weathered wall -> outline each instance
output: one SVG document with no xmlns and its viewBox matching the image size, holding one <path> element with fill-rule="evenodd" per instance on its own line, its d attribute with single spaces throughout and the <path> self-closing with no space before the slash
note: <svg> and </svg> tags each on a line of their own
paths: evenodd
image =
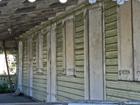
<svg viewBox="0 0 140 105">
<path fill-rule="evenodd" d="M 105 65 L 106 73 L 106 94 L 107 100 L 139 100 L 140 98 L 140 86 L 139 82 L 127 81 L 119 81 L 118 78 L 118 40 L 118 35 L 117 31 L 119 27 L 117 27 L 117 6 L 115 2 L 112 2 L 112 0 L 103 0 L 105 1 L 104 3 L 105 5 L 104 10 L 105 28 L 105 57 L 106 61 Z"/>
<path fill-rule="evenodd" d="M 32 29 L 24 34 L 20 37 L 23 43 L 23 63 L 22 74 L 22 78 L 23 86 L 22 84 L 23 89 L 22 89 L 24 94 L 29 95 L 36 99 L 43 101 L 46 101 L 48 95 L 55 95 L 55 96 L 58 101 L 71 100 L 83 100 L 85 96 L 84 91 L 84 61 L 84 11 L 80 10 L 73 10 L 76 11 L 72 13 L 73 9 L 69 14 L 63 14 L 61 18 L 61 16 L 59 17 L 58 15 L 58 20 L 54 19 L 56 21 L 51 23 L 56 24 L 56 29 L 52 31 L 54 31 L 56 35 L 56 76 L 56 80 L 52 79 L 51 82 L 56 81 L 56 92 L 55 94 L 50 92 L 48 88 L 48 84 L 51 85 L 51 83 L 48 83 L 51 75 L 52 75 L 52 70 L 48 67 L 55 66 L 55 65 L 51 64 L 52 62 L 50 61 L 52 52 L 50 52 L 50 49 L 48 51 L 48 46 L 50 47 L 52 42 L 50 43 L 47 39 L 49 35 L 51 38 L 51 29 L 52 25 L 49 21 L 43 24 Z M 68 16 L 73 16 L 74 22 L 73 26 L 74 28 L 73 38 L 73 43 L 74 59 L 74 74 L 76 75 L 70 76 L 66 75 L 66 70 L 65 66 L 66 66 L 64 58 L 65 53 L 64 48 L 65 44 L 64 25 L 63 23 Z M 81 9 L 86 8 L 86 4 L 85 7 L 81 5 Z M 29 43 L 28 39 L 29 41 L 30 38 L 33 42 Z M 40 38 L 41 36 L 42 40 L 40 42 Z M 32 71 L 32 78 L 31 75 L 31 69 Z M 31 49 L 30 47 L 30 43 L 32 47 Z M 30 52 L 32 52 L 31 54 L 30 56 Z M 31 96 L 31 92 L 32 90 L 32 94 Z M 49 46 L 48 43 L 50 44 Z M 50 69 L 49 71 L 47 70 Z"/>
<path fill-rule="evenodd" d="M 77 6 L 74 6 L 66 8 L 66 12 L 57 15 L 57 16 L 38 26 L 37 26 L 19 37 L 23 40 L 23 53 L 24 51 L 23 60 L 23 77 L 22 75 L 23 81 L 23 92 L 27 95 L 32 92 L 31 96 L 42 101 L 51 100 L 55 100 L 59 101 L 74 100 L 80 100 L 89 99 L 89 98 L 92 93 L 89 92 L 92 87 L 88 87 L 91 82 L 89 82 L 89 76 L 93 79 L 92 74 L 90 75 L 89 74 L 90 71 L 88 66 L 89 48 L 88 36 L 89 20 L 88 15 L 89 17 L 89 9 L 90 11 L 94 10 L 101 13 L 102 12 L 101 5 L 97 4 L 98 5 L 90 5 L 86 3 L 82 3 Z M 96 35 L 93 34 L 99 34 L 102 38 L 102 32 L 96 33 L 103 30 L 97 30 L 93 27 L 95 33 L 91 33 L 93 40 Z M 27 39 L 32 39 L 32 48 L 28 48 L 30 44 L 26 44 Z M 96 68 L 92 67 L 91 69 L 95 71 L 91 73 L 95 73 L 97 73 L 100 68 Z M 31 59 L 28 59 L 31 57 L 27 54 L 31 51 L 28 49 L 32 49 Z M 101 93 L 103 94 L 103 84 L 98 90 L 102 89 Z M 95 24 L 102 25 L 102 20 Z M 33 71 L 32 78 L 30 73 L 31 69 Z M 92 56 L 92 57 L 96 62 L 96 57 Z M 102 15 L 98 15 L 101 20 Z M 74 23 L 67 24 L 69 21 Z M 98 74 L 101 76 L 104 74 L 100 73 Z M 28 66 L 32 65 L 32 69 Z M 102 46 L 99 50 L 102 51 Z M 90 26 L 92 30 L 92 23 Z M 66 29 L 67 26 L 70 29 Z M 49 30 L 44 32 L 43 30 Z M 94 88 L 98 88 L 96 85 Z M 56 87 L 54 86 L 56 82 Z M 56 39 L 52 38 L 56 37 Z M 56 76 L 55 74 L 56 71 Z"/>
<path fill-rule="evenodd" d="M 32 52 L 33 56 L 33 89 L 32 87 L 33 93 L 33 97 L 39 100 L 45 101 L 47 98 L 46 99 L 47 95 L 47 91 L 46 93 L 47 85 L 47 31 L 45 29 L 41 29 L 41 30 L 37 32 L 35 36 L 33 38 L 33 45 L 32 50 L 33 48 L 33 54 Z M 39 55 L 37 55 L 39 52 L 37 54 L 37 50 L 38 52 L 41 47 L 42 52 L 41 50 L 41 54 L 43 57 L 42 56 L 41 61 L 43 65 L 41 66 L 38 64 L 39 60 Z M 39 35 L 43 37 L 42 38 L 41 41 L 39 41 Z M 39 42 L 41 46 L 38 45 Z"/>
<path fill-rule="evenodd" d="M 30 31 L 26 33 L 26 35 L 30 35 L 30 37 L 25 38 L 22 40 L 23 44 L 23 60 L 22 77 L 22 87 L 23 93 L 27 95 L 39 100 L 44 101 L 47 99 L 47 65 L 47 37 L 48 33 L 46 28 L 42 28 L 42 29 L 35 32 L 36 31 Z M 41 54 L 41 58 L 40 56 Z"/>
<path fill-rule="evenodd" d="M 66 71 L 63 55 L 64 55 L 64 50 L 63 45 L 65 42 L 64 43 L 63 27 L 62 23 L 57 24 L 56 32 L 57 42 L 56 41 L 57 48 L 56 52 L 57 54 L 56 59 L 57 57 L 56 65 L 57 63 L 57 99 L 61 101 L 66 100 L 76 100 L 80 99 L 83 100 L 84 98 L 84 19 L 83 12 L 80 13 L 76 15 L 73 14 L 75 19 L 74 24 L 74 54 L 75 76 L 68 76 L 65 74 L 64 74 Z"/>
<path fill-rule="evenodd" d="M 71 100 L 84 100 L 85 95 L 84 93 L 85 89 L 84 70 L 85 66 L 84 62 L 85 60 L 84 58 L 86 54 L 84 52 L 84 43 L 85 45 L 84 38 L 84 31 L 85 33 L 84 26 L 85 26 L 84 21 L 85 17 L 84 16 L 84 12 L 78 10 L 82 10 L 84 8 L 89 7 L 87 6 L 84 7 L 74 11 L 69 11 L 69 13 L 63 14 L 57 18 L 52 19 L 52 21 L 49 21 L 34 28 L 30 31 L 24 34 L 23 37 L 24 47 L 23 66 L 23 86 L 24 90 L 23 92 L 28 95 L 29 93 L 29 87 L 32 83 L 32 93 L 33 97 L 42 101 L 47 99 L 48 94 L 52 94 L 58 101 Z M 119 61 L 118 54 L 118 33 L 117 16 L 118 15 L 117 10 L 118 7 L 116 3 L 111 0 L 104 0 L 104 8 L 103 12 L 104 20 L 104 40 L 103 40 L 105 48 L 105 91 L 105 95 L 107 100 L 127 100 L 138 99 L 139 101 L 140 95 L 140 86 L 139 82 L 127 81 L 120 81 L 118 77 L 118 59 Z M 74 35 L 73 33 L 74 41 L 73 49 L 74 51 L 74 66 L 75 74 L 74 76 L 70 76 L 66 75 L 66 70 L 65 49 L 66 45 L 64 32 L 64 22 L 65 18 L 73 15 L 74 19 Z M 49 72 L 48 71 L 47 67 L 48 68 L 52 62 L 48 61 L 48 58 L 50 61 L 51 57 L 50 54 L 50 50 L 48 51 L 47 36 L 51 35 L 50 33 L 52 24 L 56 24 L 55 35 L 56 33 L 56 66 L 56 80 L 56 94 L 47 92 L 47 88 L 49 87 L 47 82 L 49 81 L 48 78 L 50 79 L 51 72 L 51 68 Z M 29 70 L 27 67 L 28 54 L 27 48 L 28 44 L 25 43 L 27 39 L 25 41 L 24 37 L 28 37 L 26 36 L 31 36 L 32 42 L 32 57 L 31 61 L 34 63 L 32 63 L 33 77 L 33 81 L 29 83 L 29 74 L 28 74 L 31 69 Z M 43 43 L 42 44 L 42 48 L 39 48 L 38 43 Z M 39 36 L 42 36 L 42 41 L 40 42 L 39 40 Z M 38 56 L 41 54 L 43 56 Z M 44 65 L 41 65 L 41 61 L 42 63 Z"/>
</svg>

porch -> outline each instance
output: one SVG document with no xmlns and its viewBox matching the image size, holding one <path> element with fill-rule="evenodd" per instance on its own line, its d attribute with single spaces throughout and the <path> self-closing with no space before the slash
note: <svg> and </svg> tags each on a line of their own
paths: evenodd
<svg viewBox="0 0 140 105">
<path fill-rule="evenodd" d="M 11 94 L 4 94 L 0 95 L 0 103 L 4 104 L 11 103 L 8 105 L 19 105 L 23 104 L 34 105 L 86 105 L 140 105 L 140 102 L 127 102 L 125 101 L 140 100 L 140 52 L 139 48 L 140 42 L 140 17 L 139 13 L 140 9 L 140 2 L 137 0 L 129 0 L 122 6 L 118 6 L 115 0 L 97 0 L 97 3 L 92 5 L 88 3 L 88 0 L 69 0 L 65 5 L 58 2 L 58 0 L 38 0 L 34 3 L 31 3 L 27 0 L 20 0 L 15 2 L 7 0 L 2 0 L 0 7 L 3 8 L 1 11 L 3 15 L 2 19 L 0 27 L 0 49 L 5 56 L 8 75 L 8 82 L 11 89 L 13 81 L 11 81 L 10 68 L 8 63 L 7 54 L 11 53 L 15 55 L 17 60 L 16 89 L 25 95 L 41 101 L 38 103 L 27 97 L 21 96 L 15 96 Z M 87 101 L 85 100 L 111 100 L 109 101 Z M 49 102 L 65 102 L 63 103 L 47 103 Z M 6 13 L 9 17 L 4 17 Z M 1 6 L 7 7 L 5 9 Z M 82 100 L 84 101 L 77 101 Z"/>
<path fill-rule="evenodd" d="M 40 102 L 36 101 L 28 97 L 24 96 L 16 96 L 11 93 L 7 94 L 0 94 L 0 105 L 140 105 L 140 102 L 137 101 L 133 102 L 135 101 L 130 102 L 132 101 L 127 102 L 123 102 L 107 101 L 75 101 L 69 102 L 71 101 L 67 102 L 48 102 L 50 103 Z"/>
<path fill-rule="evenodd" d="M 23 104 L 30 103 L 34 103 L 35 105 L 35 101 L 32 99 L 28 97 L 21 95 L 22 96 L 17 96 L 12 93 L 9 93 L 5 94 L 0 94 L 0 105 L 7 104 L 5 103 L 10 103 L 10 105 L 13 103 L 13 104 L 16 103 L 25 103 Z"/>
</svg>

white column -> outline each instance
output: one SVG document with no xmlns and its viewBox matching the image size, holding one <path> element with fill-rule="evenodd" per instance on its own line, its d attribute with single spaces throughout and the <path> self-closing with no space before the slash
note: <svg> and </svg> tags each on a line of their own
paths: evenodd
<svg viewBox="0 0 140 105">
<path fill-rule="evenodd" d="M 47 102 L 50 102 L 51 98 L 51 56 L 50 58 L 51 54 L 51 34 L 50 30 L 51 30 L 49 26 L 48 28 L 49 32 L 47 34 L 47 51 L 48 55 L 47 56 Z"/>
<path fill-rule="evenodd" d="M 104 75 L 103 70 L 103 43 L 102 36 L 103 38 L 102 33 L 102 12 L 101 8 L 94 9 L 94 8 L 89 10 L 89 59 L 90 75 L 90 99 L 93 100 L 103 100 L 104 98 L 104 78 L 103 73 Z"/>
<path fill-rule="evenodd" d="M 18 73 L 18 90 L 19 88 L 22 93 L 22 61 L 23 57 L 22 59 L 23 55 L 23 45 L 22 41 L 19 41 L 18 48 L 18 52 L 19 58 L 18 56 L 19 60 L 18 59 L 19 63 L 18 70 L 19 68 Z"/>
<path fill-rule="evenodd" d="M 51 102 L 55 102 L 56 100 L 56 96 L 55 98 L 56 94 L 56 34 L 55 29 L 56 25 L 52 25 L 51 34 L 51 72 L 50 70 L 51 74 L 50 72 L 51 76 Z"/>
<path fill-rule="evenodd" d="M 47 96 L 47 102 L 55 102 L 56 100 L 56 36 L 55 29 L 56 25 L 52 25 L 52 27 L 48 27 L 49 31 L 47 37 L 47 43 L 48 55 L 47 62 L 48 60 L 47 64 L 48 62 L 47 66 L 48 64 L 47 73 L 47 91 L 48 95 Z"/>
<path fill-rule="evenodd" d="M 29 95 L 32 96 L 32 92 L 33 82 L 33 72 L 32 65 L 33 67 L 32 56 L 32 39 L 31 38 L 27 41 L 29 41 L 29 80 L 30 78 L 29 82 L 29 86 L 30 90 L 29 91 Z"/>
<path fill-rule="evenodd" d="M 89 100 L 90 98 L 90 96 L 89 83 L 90 85 L 89 80 L 89 59 L 88 61 L 89 58 L 88 53 L 89 55 L 88 42 L 89 44 L 88 37 L 88 24 L 89 26 L 88 21 L 88 13 L 86 9 L 84 12 L 84 18 L 85 16 L 84 21 L 84 82 L 85 86 L 84 84 L 85 91 L 84 92 L 85 100 Z"/>
</svg>

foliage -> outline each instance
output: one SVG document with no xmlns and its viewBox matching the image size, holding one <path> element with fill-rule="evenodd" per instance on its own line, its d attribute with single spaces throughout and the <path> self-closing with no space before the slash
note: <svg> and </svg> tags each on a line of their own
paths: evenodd
<svg viewBox="0 0 140 105">
<path fill-rule="evenodd" d="M 0 86 L 0 93 L 9 93 L 11 91 L 9 87 L 8 88 L 8 84 L 4 83 L 1 85 Z"/>
<path fill-rule="evenodd" d="M 13 73 L 11 74 L 15 74 L 16 70 L 16 57 L 13 55 L 8 55 L 8 62 L 9 66 L 10 74 Z"/>
</svg>

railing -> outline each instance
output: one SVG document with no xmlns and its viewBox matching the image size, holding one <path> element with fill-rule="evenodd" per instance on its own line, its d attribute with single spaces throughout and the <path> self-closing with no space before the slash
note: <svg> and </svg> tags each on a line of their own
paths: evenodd
<svg viewBox="0 0 140 105">
<path fill-rule="evenodd" d="M 4 84 L 2 83 L 7 83 L 8 85 L 9 82 L 8 75 L 0 75 L 0 85 Z M 12 83 L 14 83 L 15 85 L 16 81 L 16 75 L 12 75 L 10 76 L 11 78 Z"/>
<path fill-rule="evenodd" d="M 0 75 L 0 94 L 2 92 L 3 93 L 3 92 L 8 92 L 9 91 L 9 88 L 11 91 L 14 91 L 16 89 L 16 75 L 12 75 L 10 77 L 11 79 L 12 86 L 11 89 L 10 89 L 9 78 L 8 78 L 8 75 Z M 12 89 L 12 90 L 11 89 Z"/>
</svg>

